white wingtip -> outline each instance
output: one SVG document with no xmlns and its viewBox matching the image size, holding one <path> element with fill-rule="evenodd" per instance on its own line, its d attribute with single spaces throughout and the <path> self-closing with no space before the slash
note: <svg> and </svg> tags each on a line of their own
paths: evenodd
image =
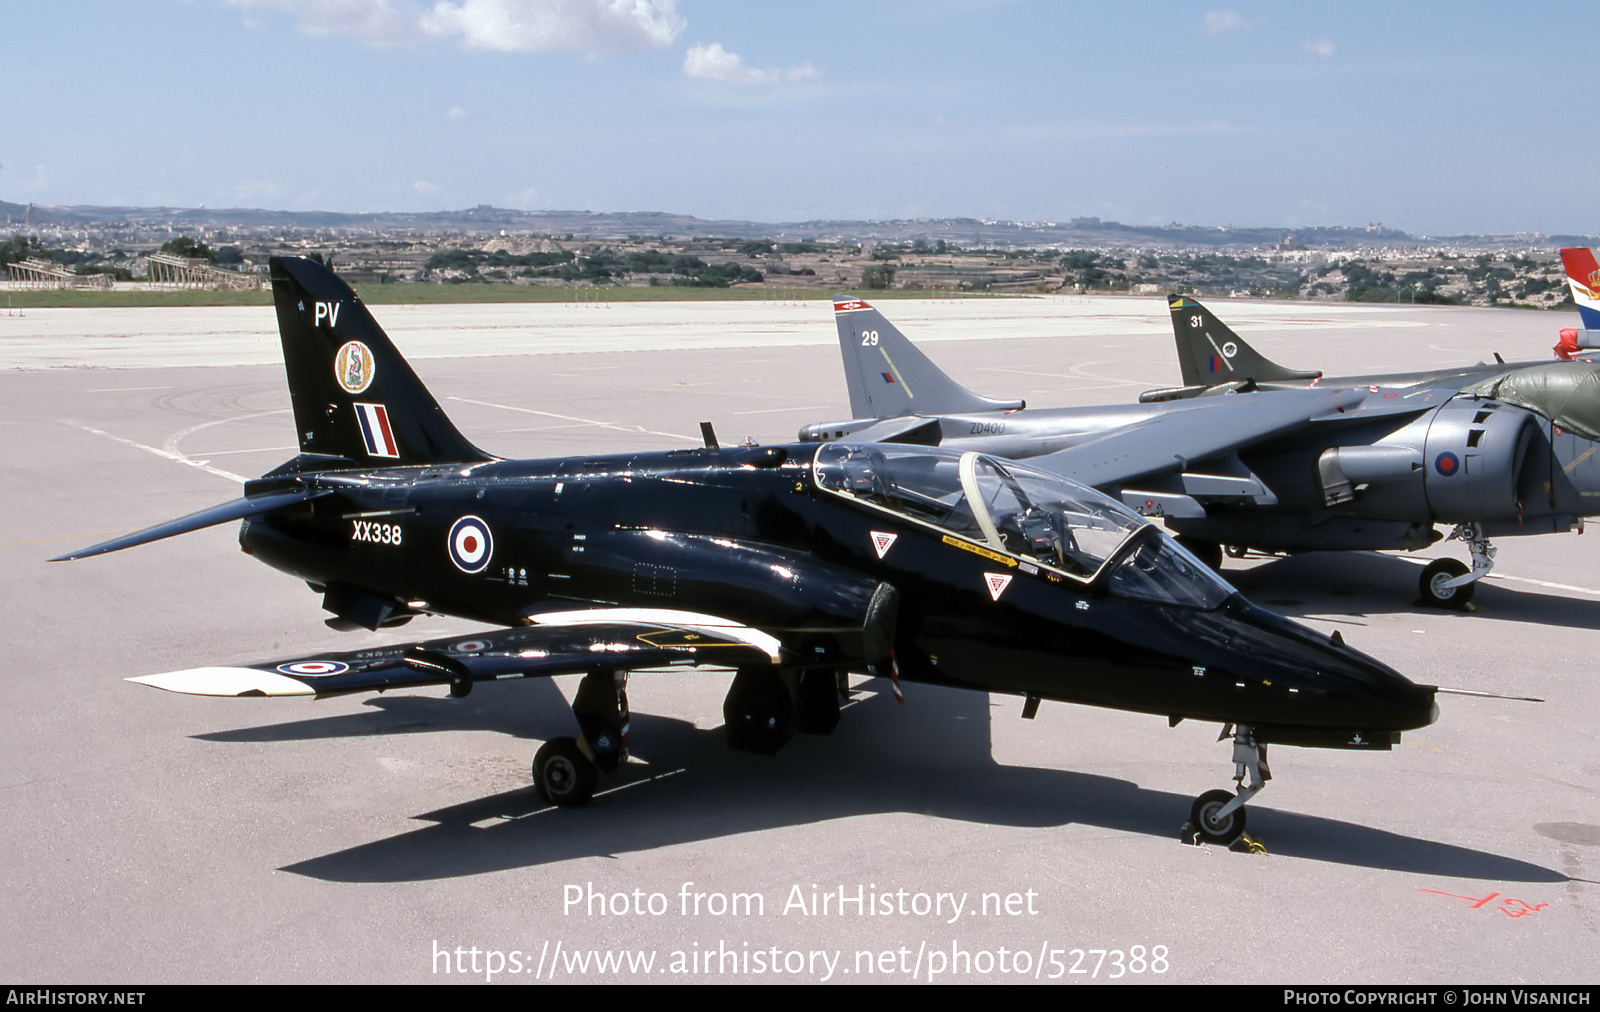
<svg viewBox="0 0 1600 1012">
<path fill-rule="evenodd" d="M 315 696 L 315 690 L 304 683 L 280 674 L 250 668 L 228 667 L 207 667 L 129 678 L 125 680 L 173 692 L 196 695 L 229 697 L 252 696 Z"/>
</svg>

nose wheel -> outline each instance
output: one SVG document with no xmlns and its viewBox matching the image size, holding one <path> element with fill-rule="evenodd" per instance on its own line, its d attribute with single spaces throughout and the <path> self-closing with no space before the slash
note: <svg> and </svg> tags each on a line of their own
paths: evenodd
<svg viewBox="0 0 1600 1012">
<path fill-rule="evenodd" d="M 1419 582 L 1419 593 L 1424 604 L 1433 608 L 1458 610 L 1464 608 L 1473 596 L 1475 583 L 1457 584 L 1457 579 L 1468 574 L 1468 567 L 1453 558 L 1442 558 L 1434 561 L 1425 568 Z"/>
<path fill-rule="evenodd" d="M 1213 790 L 1200 795 L 1192 804 L 1189 823 L 1184 827 L 1182 838 L 1187 842 L 1231 846 L 1243 837 L 1246 823 L 1245 803 L 1254 797 L 1272 777 L 1267 763 L 1266 746 L 1256 743 L 1252 727 L 1245 725 L 1225 725 L 1218 740 L 1233 738 L 1236 792 Z"/>
<path fill-rule="evenodd" d="M 1484 535 L 1480 524 L 1459 524 L 1446 540 L 1460 540 L 1468 547 L 1472 558 L 1472 569 L 1453 559 L 1439 559 L 1427 565 L 1419 582 L 1419 590 L 1422 602 L 1429 607 L 1461 610 L 1466 608 L 1473 595 L 1477 581 L 1490 572 L 1494 565 L 1496 549 Z"/>
<path fill-rule="evenodd" d="M 1226 790 L 1213 790 L 1203 794 L 1196 799 L 1191 809 L 1191 824 L 1198 838 L 1205 842 L 1225 846 L 1230 845 L 1243 834 L 1246 823 L 1246 813 L 1242 805 L 1235 808 L 1227 814 L 1220 814 L 1235 798 L 1234 794 Z"/>
</svg>

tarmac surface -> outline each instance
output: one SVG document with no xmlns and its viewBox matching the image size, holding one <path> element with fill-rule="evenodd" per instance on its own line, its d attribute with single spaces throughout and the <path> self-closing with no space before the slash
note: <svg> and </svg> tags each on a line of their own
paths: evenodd
<svg viewBox="0 0 1600 1012">
<path fill-rule="evenodd" d="M 629 684 L 635 766 L 584 810 L 547 810 L 529 786 L 529 763 L 541 740 L 571 732 L 574 679 L 483 685 L 463 701 L 436 690 L 324 701 L 186 698 L 123 682 L 124 676 L 446 635 L 468 624 L 427 617 L 386 635 L 329 632 L 315 593 L 239 553 L 233 524 L 77 563 L 46 563 L 54 555 L 235 497 L 239 483 L 295 453 L 272 310 L 252 309 L 39 310 L 0 319 L 0 455 L 6 476 L 0 595 L 8 648 L 0 665 L 0 979 L 31 983 L 306 982 L 747 982 L 1058 981 L 1302 983 L 1591 983 L 1600 977 L 1600 695 L 1600 539 L 1572 534 L 1498 540 L 1499 562 L 1467 614 L 1425 610 L 1414 602 L 1421 563 L 1463 548 L 1229 560 L 1223 573 L 1250 597 L 1378 656 L 1419 682 L 1547 698 L 1543 704 L 1442 696 L 1440 720 L 1386 754 L 1274 748 L 1271 784 L 1248 808 L 1259 855 L 1178 842 L 1193 796 L 1230 783 L 1230 750 L 1211 725 L 1049 703 L 1029 722 L 1018 699 L 908 685 L 904 706 L 870 679 L 832 737 L 797 737 L 773 759 L 728 751 L 719 726 L 727 673 L 637 674 Z M 463 433 L 495 454 L 529 456 L 698 445 L 698 421 L 712 420 L 722 441 L 790 442 L 801 425 L 849 415 L 826 302 L 384 307 L 375 312 Z M 970 387 L 1042 406 L 1118 402 L 1179 381 L 1163 299 L 1042 298 L 885 303 L 886 314 Z M 1221 301 L 1212 307 L 1271 358 L 1335 375 L 1468 364 L 1492 356 L 1545 361 L 1567 315 L 1508 311 Z"/>
</svg>

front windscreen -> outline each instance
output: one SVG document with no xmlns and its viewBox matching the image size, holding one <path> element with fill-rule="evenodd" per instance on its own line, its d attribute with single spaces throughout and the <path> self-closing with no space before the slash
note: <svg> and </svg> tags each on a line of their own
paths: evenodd
<svg viewBox="0 0 1600 1012">
<path fill-rule="evenodd" d="M 1111 570 L 1108 589 L 1114 595 L 1209 610 L 1218 606 L 1234 593 L 1234 589 L 1169 537 L 1150 537 L 1144 539 Z"/>
</svg>

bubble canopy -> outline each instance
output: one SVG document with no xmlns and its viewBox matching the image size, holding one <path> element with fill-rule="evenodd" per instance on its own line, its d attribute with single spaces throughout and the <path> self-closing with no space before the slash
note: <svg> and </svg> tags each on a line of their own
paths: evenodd
<svg viewBox="0 0 1600 1012">
<path fill-rule="evenodd" d="M 1106 591 L 1113 595 L 1207 610 L 1217 607 L 1237 591 L 1148 521 L 1107 496 L 1057 475 L 979 453 L 918 446 L 830 443 L 819 448 L 812 463 L 818 488 L 872 505 L 959 536 L 1030 563 L 1047 567 L 1088 585 L 1103 580 Z"/>
</svg>

